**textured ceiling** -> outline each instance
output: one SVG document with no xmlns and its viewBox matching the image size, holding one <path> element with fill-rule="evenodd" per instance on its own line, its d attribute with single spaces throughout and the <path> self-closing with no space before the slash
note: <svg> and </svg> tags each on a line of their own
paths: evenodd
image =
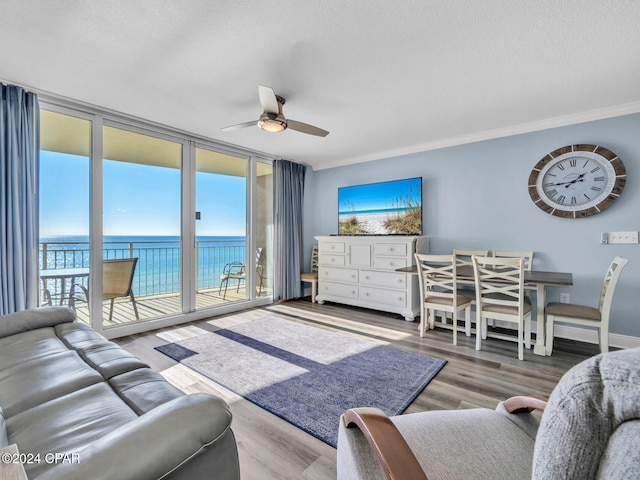
<svg viewBox="0 0 640 480">
<path fill-rule="evenodd" d="M 118 0 L 91 1 L 0 0 L 0 79 L 129 114 L 210 138 L 312 165 L 319 169 L 605 117 L 640 111 L 640 2 L 636 0 L 410 0 L 324 1 Z M 273 135 L 255 127 L 223 133 L 221 127 L 257 119 L 261 112 L 257 84 L 268 85 L 286 99 L 285 116 L 331 131 L 325 139 L 289 130 Z"/>
</svg>

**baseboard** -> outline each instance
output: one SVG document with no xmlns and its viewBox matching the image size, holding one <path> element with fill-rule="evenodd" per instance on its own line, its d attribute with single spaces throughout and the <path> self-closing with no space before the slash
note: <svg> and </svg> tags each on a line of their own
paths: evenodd
<svg viewBox="0 0 640 480">
<path fill-rule="evenodd" d="M 577 327 L 561 325 L 555 325 L 554 330 L 554 337 L 562 338 L 596 344 L 598 343 L 597 331 L 594 329 L 581 328 Z M 629 348 L 640 347 L 640 337 L 631 336 L 613 333 L 609 333 L 609 345 L 618 348 Z"/>
<path fill-rule="evenodd" d="M 597 330 L 559 324 L 554 325 L 554 338 L 560 338 L 594 344 L 598 344 L 598 339 Z M 640 337 L 631 336 L 613 333 L 609 333 L 609 346 L 619 348 L 629 348 L 640 347 Z M 513 328 L 513 323 L 496 321 L 495 324 L 500 327 Z M 532 333 L 536 334 L 537 328 L 537 323 L 534 319 L 532 322 Z"/>
</svg>

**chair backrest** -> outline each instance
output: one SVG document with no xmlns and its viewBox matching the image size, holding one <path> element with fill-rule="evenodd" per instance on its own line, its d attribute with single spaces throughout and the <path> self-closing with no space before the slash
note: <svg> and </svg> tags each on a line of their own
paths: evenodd
<svg viewBox="0 0 640 480">
<path fill-rule="evenodd" d="M 498 251 L 493 251 L 493 257 L 502 258 L 524 258 L 524 269 L 530 272 L 532 268 L 534 252 L 533 251 L 527 252 L 520 252 Z"/>
<path fill-rule="evenodd" d="M 615 288 L 622 270 L 628 262 L 628 259 L 619 256 L 615 256 L 606 273 L 601 291 L 599 303 L 599 309 L 601 313 L 601 317 L 604 321 L 608 320 L 609 313 Z"/>
<path fill-rule="evenodd" d="M 129 296 L 131 292 L 133 279 L 138 258 L 128 258 L 124 259 L 103 260 L 103 297 L 107 296 L 112 297 L 123 296 Z"/>
<path fill-rule="evenodd" d="M 465 265 L 472 266 L 472 257 L 475 256 L 486 257 L 490 254 L 488 250 L 467 250 L 453 249 L 453 255 L 455 256 L 455 260 L 458 266 L 463 266 Z"/>
<path fill-rule="evenodd" d="M 445 298 L 454 300 L 454 306 L 457 293 L 456 266 L 454 255 L 439 255 L 417 254 L 416 252 L 415 256 L 419 277 L 419 282 L 423 300 L 428 296 Z"/>
<path fill-rule="evenodd" d="M 312 248 L 310 267 L 310 271 L 313 273 L 317 273 L 318 271 L 318 260 L 319 262 L 318 256 L 319 258 L 318 251 L 318 245 L 314 245 Z"/>
<path fill-rule="evenodd" d="M 519 312 L 523 312 L 524 296 L 524 258 L 501 258 L 472 256 L 476 289 L 476 300 L 479 309 L 484 305 L 519 307 Z"/>
</svg>

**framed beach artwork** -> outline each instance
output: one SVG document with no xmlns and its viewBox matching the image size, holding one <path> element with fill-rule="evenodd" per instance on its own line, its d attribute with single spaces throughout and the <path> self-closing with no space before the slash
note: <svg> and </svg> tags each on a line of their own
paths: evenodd
<svg viewBox="0 0 640 480">
<path fill-rule="evenodd" d="M 422 235 L 422 177 L 416 177 L 407 179 L 343 187 L 338 188 L 338 235 Z"/>
</svg>

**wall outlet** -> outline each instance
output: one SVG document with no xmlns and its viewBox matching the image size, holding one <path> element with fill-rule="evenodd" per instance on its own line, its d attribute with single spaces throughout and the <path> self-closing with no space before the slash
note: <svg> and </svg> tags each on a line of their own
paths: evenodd
<svg viewBox="0 0 640 480">
<path fill-rule="evenodd" d="M 608 235 L 608 244 L 638 244 L 638 232 L 636 231 L 634 232 L 610 232 Z"/>
<path fill-rule="evenodd" d="M 567 304 L 570 303 L 570 294 L 568 293 L 561 293 L 560 296 L 560 302 L 563 303 Z"/>
</svg>

